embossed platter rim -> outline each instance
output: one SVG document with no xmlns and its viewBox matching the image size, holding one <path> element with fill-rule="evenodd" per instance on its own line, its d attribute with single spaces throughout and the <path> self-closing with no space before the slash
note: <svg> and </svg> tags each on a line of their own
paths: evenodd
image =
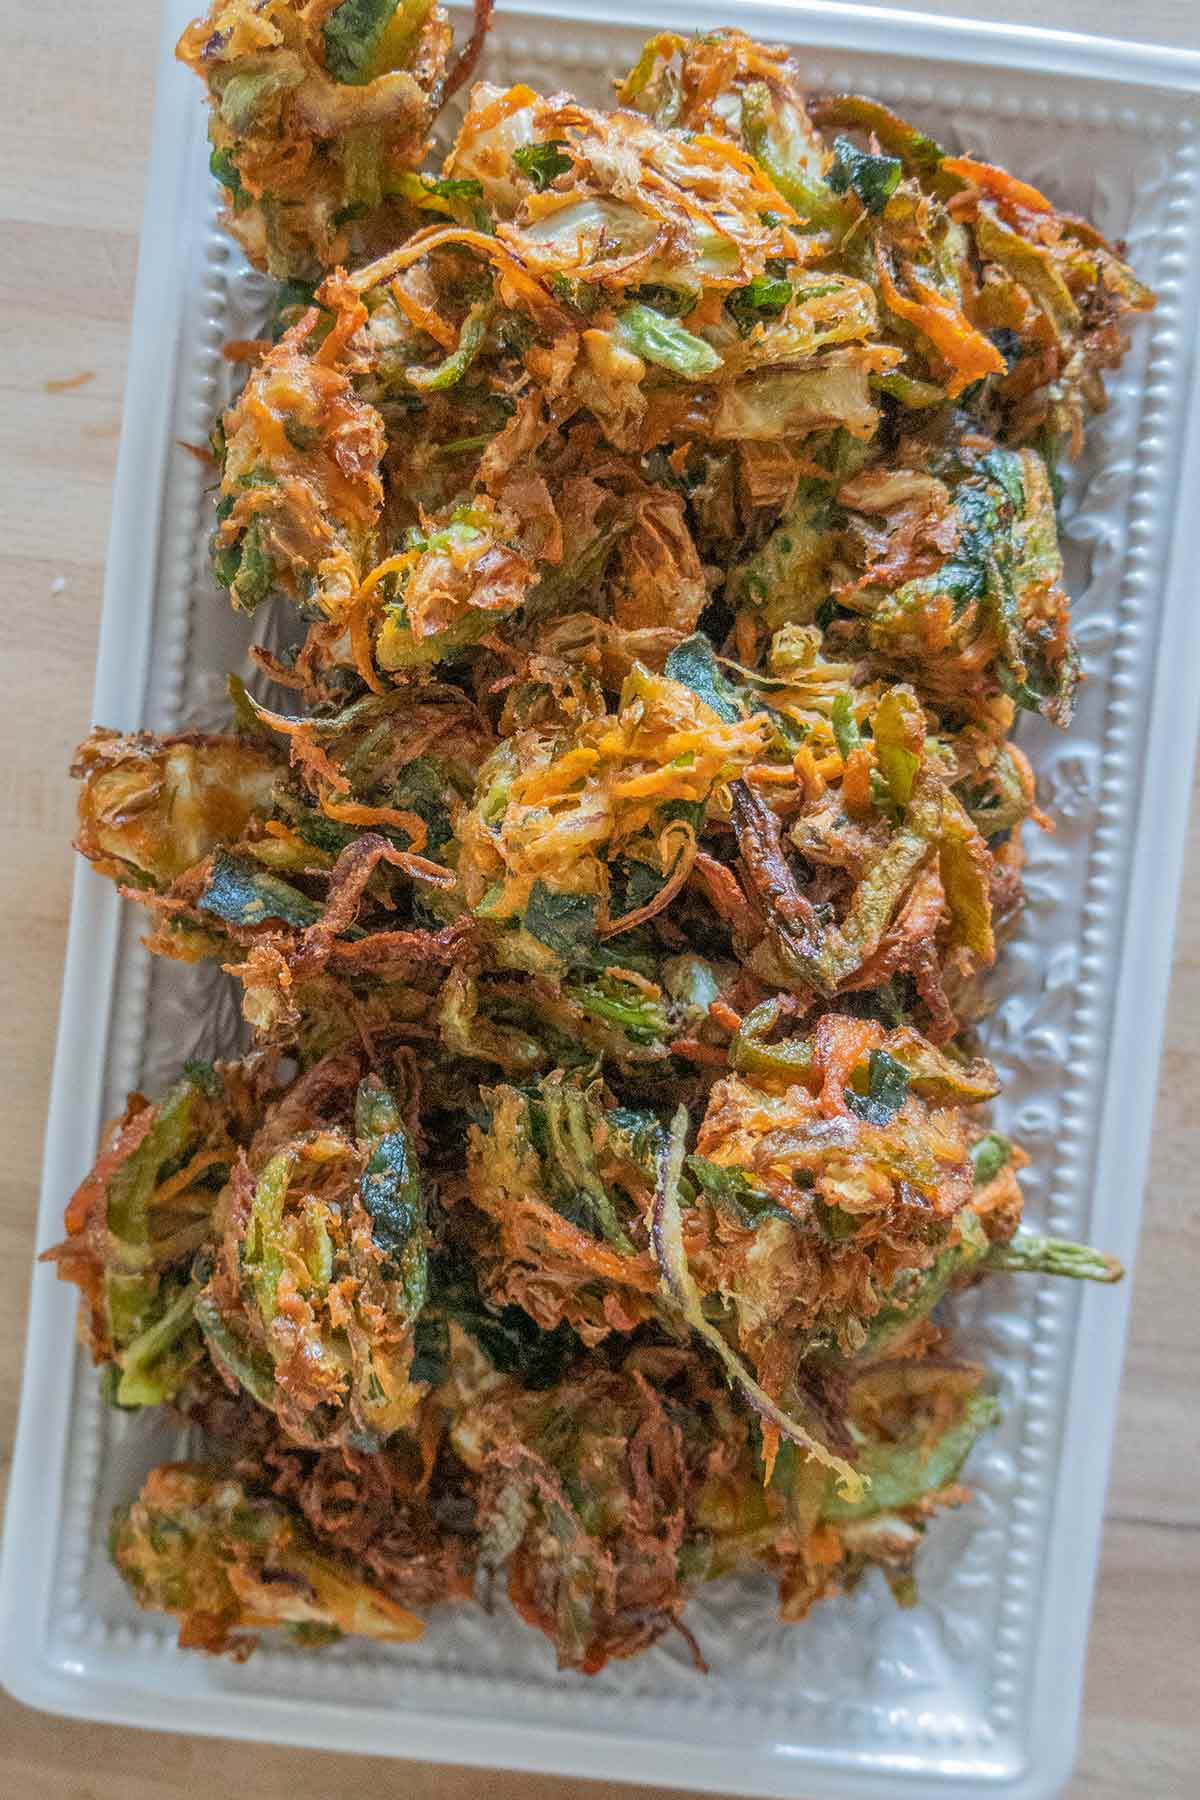
<svg viewBox="0 0 1200 1800">
<path fill-rule="evenodd" d="M 72 1303 L 43 1270 L 36 1284 L 0 1597 L 0 1676 L 26 1702 L 82 1716 L 311 1744 L 772 1794 L 892 1794 L 908 1778 L 929 1794 L 1050 1794 L 1069 1767 L 1127 1295 L 1060 1296 L 1035 1283 L 1010 1305 L 963 1309 L 999 1374 L 1008 1418 L 1001 1444 L 971 1467 L 981 1502 L 930 1537 L 929 1604 L 913 1628 L 868 1592 L 797 1631 L 773 1632 L 763 1595 L 706 1599 L 702 1632 L 724 1646 L 716 1682 L 685 1681 L 665 1650 L 592 1684 L 554 1674 L 547 1655 L 496 1618 L 479 1631 L 437 1620 L 419 1656 L 395 1659 L 348 1646 L 323 1662 L 271 1651 L 238 1670 L 179 1655 L 166 1628 L 129 1612 L 99 1553 L 104 1502 L 171 1446 L 162 1433 L 133 1436 L 98 1407 L 90 1372 L 64 1363 Z M 1198 200 L 1195 103 L 1200 59 L 1088 40 L 831 6 L 626 4 L 613 10 L 529 0 L 502 13 L 491 67 L 584 86 L 654 25 L 729 23 L 807 48 L 814 86 L 866 85 L 934 120 L 981 119 L 977 140 L 1003 158 L 1004 131 L 1024 131 L 1046 161 L 1018 166 L 1121 215 L 1126 168 L 1140 169 L 1138 257 L 1164 297 L 1121 377 L 1066 529 L 1080 590 L 1091 683 L 1079 732 L 1065 747 L 1031 746 L 1065 821 L 1058 843 L 1032 846 L 1030 923 L 999 981 L 995 1051 L 1016 1096 L 1063 1065 L 1054 1107 L 1020 1114 L 1044 1140 L 1034 1215 L 1081 1227 L 1130 1258 L 1155 1086 L 1152 1049 L 1161 1026 L 1189 771 L 1179 751 L 1200 706 L 1200 639 L 1186 586 L 1197 548 L 1194 516 L 1175 499 L 1200 490 L 1196 352 Z M 96 689 L 98 719 L 170 727 L 212 701 L 212 672 L 239 655 L 238 635 L 204 583 L 201 474 L 171 444 L 203 432 L 220 390 L 219 340 L 254 288 L 211 232 L 199 99 L 169 50 L 193 6 L 173 0 L 168 10 Z M 166 1047 L 193 995 L 160 966 L 151 971 L 113 893 L 82 868 L 77 874 L 45 1169 L 40 1242 L 55 1236 L 63 1197 L 89 1163 L 100 1118 Z M 1121 1060 L 1119 1109 L 1112 1043 L 1134 1043 L 1139 1053 Z"/>
</svg>

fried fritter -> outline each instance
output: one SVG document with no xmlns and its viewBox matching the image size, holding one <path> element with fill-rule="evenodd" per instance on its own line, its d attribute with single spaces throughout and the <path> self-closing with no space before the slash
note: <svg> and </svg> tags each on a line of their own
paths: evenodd
<svg viewBox="0 0 1200 1800">
<path fill-rule="evenodd" d="M 474 33 L 460 58 L 451 61 L 452 32 L 443 7 L 427 0 L 212 0 L 208 13 L 185 30 L 175 52 L 206 83 L 210 109 L 211 170 L 228 197 L 222 221 L 255 265 L 282 279 L 307 277 L 405 224 L 405 179 L 426 151 L 430 131 L 443 102 L 470 74 L 491 9 L 491 0 L 476 0 Z"/>
<path fill-rule="evenodd" d="M 773 1573 L 787 1620 L 879 1566 L 905 1603 L 927 1517 L 968 1498 L 959 1470 L 998 1409 L 984 1370 L 957 1357 L 942 1298 L 1011 1270 L 1115 1281 L 1113 1259 L 1021 1228 L 1023 1150 L 988 1125 L 997 1077 L 965 1031 L 988 1008 L 987 974 L 1021 917 L 1024 825 L 1052 829 L 1015 730 L 1023 711 L 1068 728 L 1080 673 L 1058 539 L 1059 457 L 1073 453 L 1149 293 L 1097 231 L 999 167 L 948 151 L 870 99 L 807 95 L 798 63 L 733 31 L 653 37 L 607 111 L 520 85 L 477 84 L 441 170 L 420 167 L 442 102 L 471 72 L 490 6 L 456 62 L 442 9 L 420 0 L 217 0 L 178 52 L 206 81 L 225 223 L 256 265 L 284 277 L 260 339 L 230 348 L 248 375 L 218 426 L 214 575 L 240 613 L 278 606 L 284 648 L 252 652 L 288 711 L 231 682 L 232 728 L 221 736 L 93 733 L 79 751 L 81 853 L 151 913 L 156 954 L 219 959 L 238 980 L 257 1049 L 242 1063 L 190 1066 L 158 1101 L 134 1094 L 68 1209 L 58 1272 L 81 1288 L 81 1332 L 117 1405 L 172 1407 L 200 1437 L 203 1461 L 158 1469 L 114 1524 L 114 1558 L 142 1604 L 179 1616 L 183 1643 L 242 1656 L 273 1625 L 316 1643 L 346 1630 L 403 1642 L 427 1609 L 503 1578 L 516 1611 L 586 1673 L 678 1630 L 700 1582 L 753 1567 Z"/>
</svg>

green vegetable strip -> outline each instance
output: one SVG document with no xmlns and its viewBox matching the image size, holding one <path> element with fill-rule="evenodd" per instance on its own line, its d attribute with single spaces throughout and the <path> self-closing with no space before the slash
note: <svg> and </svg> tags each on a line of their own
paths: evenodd
<svg viewBox="0 0 1200 1800">
<path fill-rule="evenodd" d="M 344 0 L 330 14 L 323 26 L 326 67 L 334 79 L 343 84 L 364 85 L 377 73 L 376 61 L 397 9 L 397 0 Z M 417 29 L 430 8 L 428 2 L 401 9 L 417 15 L 415 22 Z"/>
<path fill-rule="evenodd" d="M 669 1036 L 669 1021 L 662 1003 L 642 994 L 625 982 L 606 977 L 592 981 L 574 981 L 564 984 L 564 993 L 581 1007 L 588 1016 L 615 1027 L 636 1045 L 647 1045 L 662 1042 Z"/>
<path fill-rule="evenodd" d="M 545 1119 L 552 1149 L 560 1170 L 570 1186 L 582 1191 L 589 1203 L 603 1238 L 622 1252 L 632 1254 L 633 1246 L 620 1221 L 612 1198 L 600 1177 L 596 1164 L 585 1098 L 576 1087 L 565 1087 L 556 1077 L 550 1077 L 542 1085 Z"/>
<path fill-rule="evenodd" d="M 832 710 L 832 728 L 839 753 L 845 762 L 856 749 L 862 747 L 862 739 L 855 715 L 853 699 L 850 693 L 844 690 L 835 697 Z"/>
<path fill-rule="evenodd" d="M 1112 1284 L 1123 1279 L 1124 1269 L 1118 1259 L 1085 1245 L 1020 1231 L 1009 1242 L 992 1244 L 985 1261 L 990 1269 L 1018 1272 L 1032 1272 Z"/>
<path fill-rule="evenodd" d="M 284 1269 L 284 1260 L 277 1242 L 284 1201 L 295 1163 L 295 1152 L 285 1151 L 270 1160 L 256 1183 L 243 1253 L 243 1269 L 250 1278 L 257 1310 L 266 1325 L 275 1317 L 277 1288 Z"/>
<path fill-rule="evenodd" d="M 169 1383 L 161 1373 L 155 1378 L 154 1366 L 184 1335 L 194 1322 L 195 1303 L 198 1291 L 196 1283 L 189 1283 L 176 1294 L 161 1318 L 138 1334 L 118 1357 L 121 1372 L 116 1387 L 116 1403 L 123 1407 L 161 1404 L 169 1395 Z"/>
<path fill-rule="evenodd" d="M 237 198 L 242 192 L 242 181 L 231 152 L 228 148 L 214 148 L 210 154 L 209 165 L 211 174 Z"/>
<path fill-rule="evenodd" d="M 407 380 L 420 391 L 441 391 L 457 385 L 475 360 L 486 338 L 492 310 L 491 297 L 474 303 L 470 309 L 461 328 L 458 345 L 442 362 L 432 368 L 409 367 L 406 371 Z"/>
<path fill-rule="evenodd" d="M 974 1181 L 976 1186 L 987 1185 L 1011 1159 L 1011 1142 L 1000 1133 L 992 1131 L 971 1146 L 970 1153 L 974 1169 Z"/>
<path fill-rule="evenodd" d="M 902 1064 L 884 1050 L 871 1050 L 868 1067 L 868 1086 L 865 1095 L 848 1088 L 845 1098 L 852 1111 L 867 1121 L 877 1125 L 886 1125 L 904 1104 L 908 1094 L 909 1076 Z"/>
<path fill-rule="evenodd" d="M 216 1304 L 203 1291 L 195 1301 L 195 1317 L 215 1362 L 229 1373 L 254 1400 L 269 1410 L 274 1410 L 276 1396 L 274 1366 L 263 1356 L 244 1345 L 229 1327 Z"/>
<path fill-rule="evenodd" d="M 756 276 L 750 283 L 728 295 L 725 304 L 741 335 L 748 336 L 756 325 L 768 318 L 777 317 L 787 306 L 793 295 L 792 284 L 783 277 Z"/>
<path fill-rule="evenodd" d="M 869 1445 L 861 1452 L 861 1465 L 870 1493 L 861 1499 L 832 1495 L 825 1502 L 821 1516 L 834 1522 L 858 1519 L 912 1505 L 954 1481 L 975 1441 L 998 1416 L 999 1404 L 992 1396 L 977 1393 L 966 1402 L 961 1418 L 928 1447 L 921 1441 Z"/>
<path fill-rule="evenodd" d="M 878 946 L 899 899 L 930 853 L 929 840 L 914 831 L 904 828 L 894 833 L 883 854 L 854 891 L 849 912 L 839 928 L 832 949 L 830 977 L 835 984 L 857 969 Z"/>
<path fill-rule="evenodd" d="M 829 187 L 840 196 L 852 191 L 861 202 L 868 214 L 875 215 L 882 213 L 889 198 L 899 184 L 903 167 L 897 158 L 860 152 L 847 138 L 840 137 L 835 140 L 833 163 L 827 178 Z"/>
<path fill-rule="evenodd" d="M 771 1044 L 765 1043 L 766 1035 L 778 1024 L 781 1008 L 778 998 L 771 998 L 760 1003 L 745 1015 L 729 1046 L 728 1056 L 730 1068 L 747 1073 L 780 1076 L 792 1081 L 805 1081 L 814 1064 L 811 1038 L 794 1038 Z"/>
<path fill-rule="evenodd" d="M 382 195 L 382 179 L 385 151 L 385 139 L 382 126 L 358 126 L 346 134 L 342 150 L 343 181 L 346 204 L 356 213 L 364 215 L 380 203 Z"/>
<path fill-rule="evenodd" d="M 298 927 L 308 927 L 321 916 L 321 907 L 280 878 L 254 868 L 251 864 L 220 849 L 215 853 L 206 885 L 197 903 L 199 908 L 233 925 L 252 926 L 274 919 Z"/>
<path fill-rule="evenodd" d="M 873 135 L 886 151 L 899 158 L 911 169 L 927 177 L 936 176 L 947 153 L 937 142 L 902 119 L 881 103 L 854 94 L 841 94 L 818 97 L 809 108 L 815 124 L 825 129 L 840 126 Z M 955 177 L 954 187 L 961 185 Z"/>
<path fill-rule="evenodd" d="M 668 318 L 654 309 L 638 302 L 624 308 L 617 317 L 616 335 L 624 347 L 645 359 L 684 377 L 703 378 L 722 366 L 722 358 L 709 344 L 689 331 L 677 320 Z"/>
<path fill-rule="evenodd" d="M 106 1224 L 112 1240 L 112 1257 L 105 1275 L 105 1298 L 109 1330 L 114 1346 L 130 1342 L 142 1328 L 145 1316 L 156 1300 L 159 1280 L 150 1267 L 155 1258 L 150 1236 L 150 1205 L 161 1167 L 182 1155 L 188 1142 L 198 1090 L 196 1084 L 186 1078 L 169 1090 L 145 1139 L 112 1177 L 106 1193 Z"/>
<path fill-rule="evenodd" d="M 155 1120 L 142 1143 L 114 1174 L 108 1186 L 106 1220 L 109 1231 L 127 1247 L 135 1251 L 149 1248 L 149 1203 L 162 1165 L 181 1155 L 187 1143 L 198 1089 L 194 1082 L 184 1079 L 170 1089 L 159 1106 Z"/>
<path fill-rule="evenodd" d="M 589 964 L 598 946 L 598 898 L 593 895 L 555 892 L 539 879 L 533 885 L 523 916 L 524 928 L 569 965 L 573 963 Z"/>
<path fill-rule="evenodd" d="M 850 1502 L 862 1502 L 865 1492 L 865 1481 L 852 1466 L 837 1456 L 777 1404 L 757 1382 L 719 1330 L 705 1317 L 702 1297 L 689 1270 L 683 1238 L 682 1215 L 678 1197 L 689 1119 L 685 1106 L 676 1110 L 661 1158 L 651 1234 L 652 1248 L 661 1273 L 664 1296 L 718 1357 L 731 1381 L 764 1422 L 836 1475 L 839 1490 Z"/>
<path fill-rule="evenodd" d="M 420 1312 L 428 1296 L 428 1269 L 425 1236 L 426 1210 L 419 1160 L 393 1094 L 372 1080 L 360 1084 L 355 1107 L 356 1135 L 374 1145 L 358 1189 L 364 1208 L 371 1218 L 373 1243 L 389 1258 L 391 1275 L 401 1283 L 405 1305 L 411 1317 Z"/>
<path fill-rule="evenodd" d="M 743 718 L 743 709 L 736 689 L 720 670 L 711 642 L 702 632 L 696 632 L 670 651 L 663 670 L 669 678 L 688 688 L 706 703 L 726 723 L 737 723 Z"/>
</svg>

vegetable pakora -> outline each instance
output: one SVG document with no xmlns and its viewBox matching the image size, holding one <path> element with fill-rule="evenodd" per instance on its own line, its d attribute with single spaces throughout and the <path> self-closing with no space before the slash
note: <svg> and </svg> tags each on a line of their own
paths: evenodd
<svg viewBox="0 0 1200 1800">
<path fill-rule="evenodd" d="M 504 1579 L 513 1607 L 583 1672 L 679 1631 L 704 1667 L 684 1609 L 701 1582 L 754 1566 L 773 1573 L 786 1620 L 879 1567 L 907 1605 L 927 1519 L 970 1498 L 959 1472 L 999 1409 L 985 1370 L 958 1357 L 943 1298 L 1013 1272 L 1116 1281 L 1113 1259 L 1022 1227 L 1021 1150 L 987 1122 L 998 1079 L 968 1034 L 1022 905 L 1023 828 L 1053 829 L 1014 729 L 1024 711 L 1067 729 L 1080 674 L 1058 541 L 1059 460 L 1075 454 L 1149 292 L 1095 228 L 989 161 L 954 153 L 867 97 L 807 94 L 795 61 L 734 31 L 652 37 L 609 108 L 480 81 L 440 168 L 426 164 L 433 121 L 478 58 L 490 4 L 456 58 L 443 9 L 421 0 L 217 0 L 178 47 L 206 84 L 224 226 L 279 285 L 238 396 L 215 424 L 214 578 L 240 613 L 282 609 L 285 649 L 255 649 L 256 692 L 232 677 L 230 730 L 212 735 L 92 734 L 78 752 L 80 852 L 150 914 L 154 953 L 220 961 L 241 983 L 254 1050 L 239 1062 L 187 1067 L 159 1099 L 133 1095 L 66 1211 L 66 1241 L 46 1254 L 82 1292 L 81 1331 L 116 1406 L 171 1406 L 198 1434 L 199 1460 L 157 1469 L 113 1524 L 112 1555 L 140 1604 L 178 1617 L 181 1643 L 243 1657 L 269 1626 L 311 1645 L 350 1631 L 402 1643 L 430 1609 Z"/>
</svg>

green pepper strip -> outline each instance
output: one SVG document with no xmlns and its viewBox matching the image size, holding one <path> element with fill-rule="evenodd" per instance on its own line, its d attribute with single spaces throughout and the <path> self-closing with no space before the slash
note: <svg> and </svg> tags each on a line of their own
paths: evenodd
<svg viewBox="0 0 1200 1800">
<path fill-rule="evenodd" d="M 965 1404 L 961 1418 L 928 1447 L 921 1440 L 864 1446 L 857 1467 L 870 1484 L 864 1499 L 855 1501 L 831 1492 L 822 1508 L 822 1518 L 834 1522 L 855 1520 L 913 1505 L 954 1481 L 975 1441 L 997 1417 L 1000 1405 L 991 1395 L 975 1394 Z"/>
<path fill-rule="evenodd" d="M 1085 1245 L 1021 1231 L 1009 1241 L 992 1245 L 985 1259 L 990 1269 L 1014 1272 L 1039 1273 L 1111 1284 L 1118 1282 L 1124 1277 L 1124 1268 L 1118 1259 Z"/>
<path fill-rule="evenodd" d="M 120 1373 L 116 1388 L 116 1403 L 123 1408 L 159 1404 L 169 1398 L 172 1391 L 162 1377 L 154 1379 L 153 1366 L 182 1338 L 193 1322 L 198 1286 L 193 1282 L 182 1288 L 160 1318 L 136 1336 L 118 1358 Z"/>
</svg>

